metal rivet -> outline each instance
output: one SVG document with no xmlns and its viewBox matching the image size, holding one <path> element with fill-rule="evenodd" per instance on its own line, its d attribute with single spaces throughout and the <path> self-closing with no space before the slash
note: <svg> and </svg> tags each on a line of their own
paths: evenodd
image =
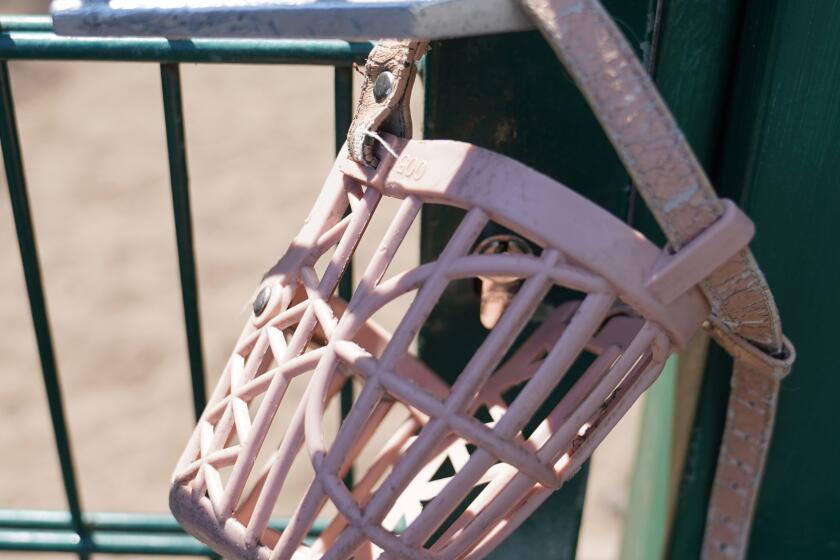
<svg viewBox="0 0 840 560">
<path fill-rule="evenodd" d="M 479 276 L 481 283 L 480 321 L 485 328 L 492 329 L 498 322 L 504 312 L 509 306 L 520 287 L 522 280 L 518 276 L 504 277 L 500 276 L 486 277 Z M 515 235 L 503 234 L 489 237 L 483 240 L 475 249 L 476 253 L 486 255 L 530 255 L 534 253 L 527 241 Z"/>
<path fill-rule="evenodd" d="M 395 77 L 391 72 L 383 71 L 375 80 L 373 91 L 374 98 L 377 103 L 380 103 L 390 95 L 393 89 L 395 81 Z"/>
<path fill-rule="evenodd" d="M 253 303 L 253 311 L 255 316 L 260 316 L 263 312 L 267 306 L 270 299 L 271 293 L 271 288 L 268 286 L 264 286 L 260 291 L 255 299 Z"/>
<path fill-rule="evenodd" d="M 475 252 L 481 254 L 513 254 L 532 255 L 533 251 L 530 245 L 523 239 L 515 235 L 507 234 L 502 234 L 489 237 L 480 242 L 476 248 Z"/>
</svg>

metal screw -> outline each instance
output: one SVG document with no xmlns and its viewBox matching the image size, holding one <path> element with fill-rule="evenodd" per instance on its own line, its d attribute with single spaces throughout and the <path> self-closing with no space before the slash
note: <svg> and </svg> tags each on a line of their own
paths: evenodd
<svg viewBox="0 0 840 560">
<path fill-rule="evenodd" d="M 255 316 L 260 316 L 266 308 L 271 296 L 271 288 L 268 286 L 264 286 L 260 291 L 255 299 L 253 303 L 253 311 Z"/>
<path fill-rule="evenodd" d="M 396 78 L 391 72 L 383 71 L 376 79 L 374 85 L 373 92 L 374 98 L 377 103 L 380 103 L 388 97 L 393 90 Z"/>
</svg>

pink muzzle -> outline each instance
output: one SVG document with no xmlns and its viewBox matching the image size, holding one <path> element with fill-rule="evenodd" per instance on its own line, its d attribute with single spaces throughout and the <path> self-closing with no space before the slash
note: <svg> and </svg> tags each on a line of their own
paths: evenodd
<svg viewBox="0 0 840 560">
<path fill-rule="evenodd" d="M 696 284 L 748 243 L 753 225 L 730 203 L 723 218 L 676 255 L 654 246 L 638 232 L 562 185 L 506 157 L 462 143 L 446 141 L 408 141 L 385 136 L 398 158 L 381 149 L 378 169 L 365 168 L 340 155 L 304 227 L 256 291 L 255 308 L 174 473 L 170 499 L 174 515 L 191 532 L 225 557 L 252 559 L 448 559 L 483 558 L 582 466 L 605 436 L 659 374 L 673 349 L 683 346 L 711 312 Z M 410 353 L 413 341 L 450 282 L 480 279 L 520 279 L 516 292 L 451 387 Z M 465 216 L 436 260 L 399 272 L 389 266 L 425 203 L 463 208 Z M 334 297 L 337 286 L 383 197 L 402 201 L 370 262 L 354 262 L 362 277 L 349 303 Z M 303 454 L 311 477 L 283 531 L 268 527 L 273 510 L 285 497 L 293 462 Z M 532 254 L 476 254 L 481 231 L 492 221 L 535 246 Z M 325 437 L 324 415 L 349 377 L 362 387 L 335 437 Z M 372 315 L 404 295 L 413 299 L 392 335 L 371 322 Z M 558 287 L 575 294 L 537 325 L 547 294 Z M 266 438 L 281 409 L 290 420 L 278 441 Z M 307 379 L 303 400 L 284 398 L 294 379 Z M 350 489 L 342 479 L 355 466 L 355 482 Z M 322 275 L 315 271 L 318 262 L 328 262 Z M 401 424 L 383 421 L 402 413 Z M 526 341 L 511 353 L 515 340 Z M 316 524 L 324 528 L 313 538 Z"/>
</svg>

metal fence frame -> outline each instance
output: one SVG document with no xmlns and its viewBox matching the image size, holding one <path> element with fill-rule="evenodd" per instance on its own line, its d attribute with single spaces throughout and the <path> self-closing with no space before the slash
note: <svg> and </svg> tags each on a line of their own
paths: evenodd
<svg viewBox="0 0 840 560">
<path fill-rule="evenodd" d="M 49 16 L 0 16 L 0 140 L 31 313 L 68 507 L 67 511 L 52 511 L 0 509 L 0 551 L 76 552 L 82 560 L 94 553 L 129 554 L 164 554 L 188 556 L 214 556 L 209 549 L 184 533 L 172 517 L 166 514 L 90 513 L 82 509 L 72 455 L 72 448 L 63 406 L 57 360 L 54 350 L 28 196 L 8 65 L 8 60 L 40 60 L 150 62 L 159 64 L 184 317 L 192 392 L 192 405 L 198 418 L 205 405 L 206 392 L 192 226 L 181 84 L 179 63 L 284 64 L 326 65 L 334 67 L 335 150 L 342 146 L 352 115 L 352 64 L 364 60 L 371 47 L 370 43 L 353 43 L 335 40 L 187 40 L 60 37 L 54 34 Z M 342 395 L 342 414 L 352 405 L 351 385 L 347 384 Z M 350 275 L 344 275 L 339 292 L 347 298 L 352 285 Z M 285 521 L 279 520 L 273 526 L 281 530 Z"/>
</svg>

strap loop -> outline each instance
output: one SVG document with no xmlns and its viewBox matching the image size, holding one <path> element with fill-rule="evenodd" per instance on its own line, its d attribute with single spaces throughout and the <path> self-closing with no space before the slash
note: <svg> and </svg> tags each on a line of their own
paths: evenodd
<svg viewBox="0 0 840 560">
<path fill-rule="evenodd" d="M 785 378 L 790 372 L 796 357 L 795 348 L 787 337 L 783 337 L 783 346 L 781 351 L 776 353 L 767 352 L 744 338 L 734 333 L 716 318 L 712 317 L 704 323 L 704 327 L 722 348 L 730 354 L 735 361 L 742 362 L 753 370 L 767 375 L 779 381 Z"/>
<path fill-rule="evenodd" d="M 730 200 L 722 200 L 723 215 L 691 241 L 675 252 L 671 252 L 667 249 L 664 257 L 646 283 L 646 287 L 661 301 L 667 305 L 711 275 L 723 264 L 728 261 L 748 245 L 755 231 L 754 225 L 744 213 Z"/>
</svg>

